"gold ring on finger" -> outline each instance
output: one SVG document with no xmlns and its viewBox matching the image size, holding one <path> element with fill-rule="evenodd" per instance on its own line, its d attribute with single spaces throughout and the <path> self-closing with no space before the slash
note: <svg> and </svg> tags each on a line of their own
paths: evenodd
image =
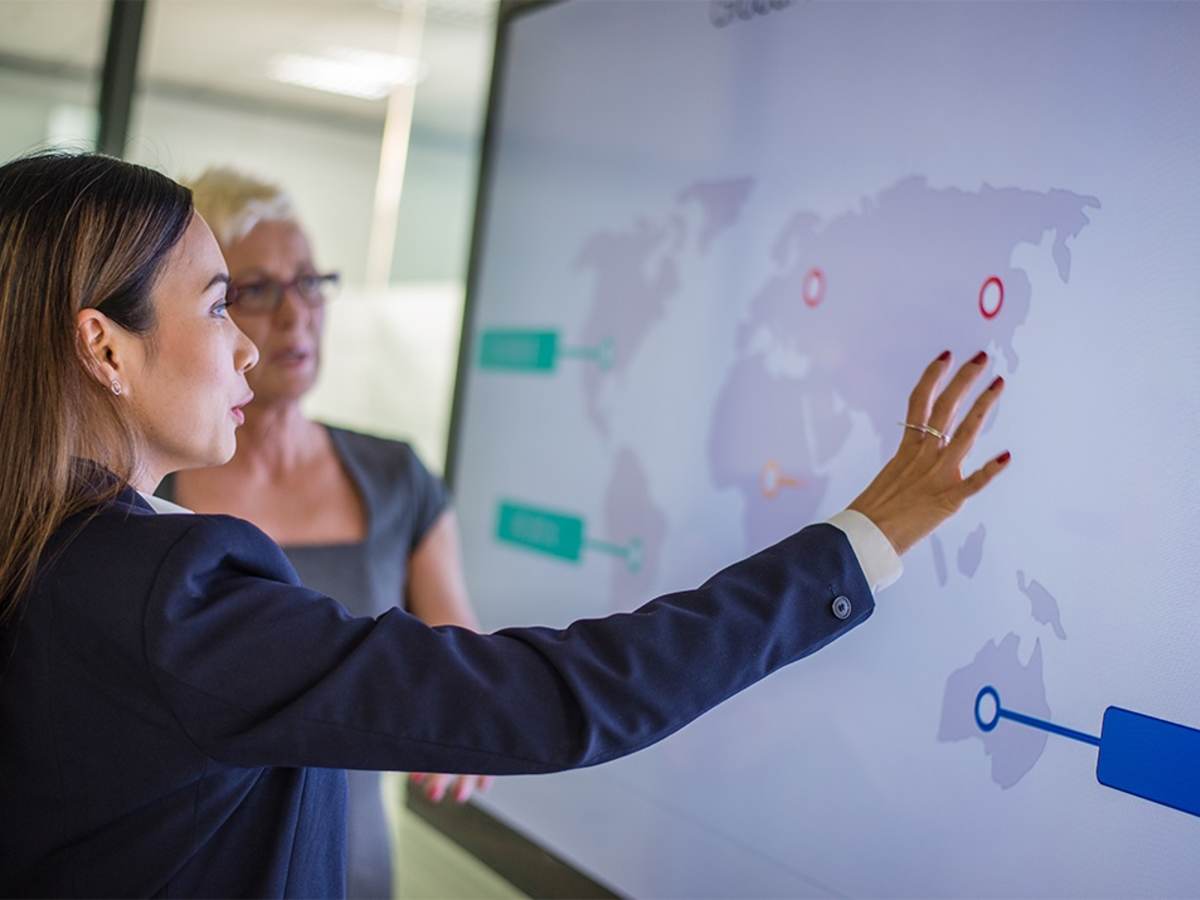
<svg viewBox="0 0 1200 900">
<path fill-rule="evenodd" d="M 937 437 L 943 445 L 949 442 L 949 436 L 939 430 L 927 425 L 921 425 L 904 422 L 897 422 L 898 425 Z"/>
</svg>

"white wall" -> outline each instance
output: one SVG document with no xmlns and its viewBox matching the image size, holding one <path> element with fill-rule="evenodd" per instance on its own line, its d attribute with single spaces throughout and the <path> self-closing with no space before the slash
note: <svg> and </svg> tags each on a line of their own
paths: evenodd
<svg viewBox="0 0 1200 900">
<path fill-rule="evenodd" d="M 70 145 L 78 149 L 90 149 L 95 133 L 94 88 L 89 84 L 67 79 L 53 79 L 0 69 L 0 162 L 53 143 Z"/>
</svg>

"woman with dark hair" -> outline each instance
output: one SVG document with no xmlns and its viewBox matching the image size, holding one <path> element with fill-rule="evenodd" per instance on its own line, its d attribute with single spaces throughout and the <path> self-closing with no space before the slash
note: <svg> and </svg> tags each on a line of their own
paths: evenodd
<svg viewBox="0 0 1200 900">
<path fill-rule="evenodd" d="M 997 378 L 949 436 L 957 410 L 987 359 L 978 353 L 937 393 L 951 361 L 948 351 L 929 364 L 912 393 L 898 452 L 848 509 L 718 573 L 699 588 L 654 599 L 634 612 L 576 623 L 565 629 L 513 628 L 483 636 L 455 626 L 429 627 L 399 608 L 375 618 L 352 618 L 338 602 L 302 586 L 281 550 L 255 526 L 224 515 L 158 514 L 146 498 L 168 472 L 221 464 L 232 456 L 257 350 L 226 314 L 226 263 L 186 189 L 150 170 L 100 156 L 43 154 L 0 166 L 0 568 L 0 816 L 6 824 L 0 861 L 0 893 L 12 895 L 336 896 L 344 892 L 345 768 L 493 774 L 539 773 L 598 764 L 649 746 L 767 674 L 822 647 L 869 617 L 874 591 L 895 577 L 898 558 L 989 483 L 1009 460 L 1003 453 L 964 480 L 959 470 L 1003 384 Z"/>
</svg>

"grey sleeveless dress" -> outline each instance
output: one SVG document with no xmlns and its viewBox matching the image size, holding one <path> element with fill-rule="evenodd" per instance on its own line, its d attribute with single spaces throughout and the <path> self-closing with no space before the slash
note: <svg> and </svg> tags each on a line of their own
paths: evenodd
<svg viewBox="0 0 1200 900">
<path fill-rule="evenodd" d="M 442 481 L 428 471 L 408 444 L 326 426 L 338 456 L 363 499 L 367 517 L 367 536 L 363 542 L 282 547 L 305 585 L 336 599 L 353 615 L 375 617 L 405 602 L 408 558 L 450 503 Z M 378 772 L 348 771 L 348 898 L 392 897 L 391 850 Z M 156 494 L 175 503 L 174 476 L 165 478 Z"/>
</svg>

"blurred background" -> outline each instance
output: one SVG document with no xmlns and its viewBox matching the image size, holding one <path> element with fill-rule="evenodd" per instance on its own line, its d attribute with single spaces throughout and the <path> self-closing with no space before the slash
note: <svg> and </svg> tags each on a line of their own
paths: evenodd
<svg viewBox="0 0 1200 900">
<path fill-rule="evenodd" d="M 295 200 L 322 267 L 342 271 L 345 287 L 328 309 L 320 381 L 305 400 L 308 415 L 332 424 L 413 442 L 431 470 L 443 471 L 479 157 L 490 75 L 498 3 L 491 0 L 0 0 L 0 161 L 46 146 L 108 152 L 185 179 L 224 163 L 280 184 Z M 403 780 L 391 775 L 385 785 L 397 849 L 395 876 L 398 897 L 521 897 L 515 888 L 418 817 L 405 811 Z"/>
<path fill-rule="evenodd" d="M 194 177 L 210 165 L 230 164 L 280 184 L 292 194 L 314 242 L 319 265 L 342 271 L 346 287 L 329 310 L 321 382 L 306 399 L 308 413 L 324 421 L 414 442 L 430 469 L 443 470 L 481 136 L 489 83 L 497 2 L 484 0 L 116 0 L 0 0 L 0 160 L 46 146 L 103 150 L 158 169 L 176 178 Z M 101 100 L 109 100 L 108 146 L 98 146 Z M 122 79 L 133 76 L 128 110 L 122 108 Z M 113 96 L 102 98 L 106 56 Z"/>
</svg>

